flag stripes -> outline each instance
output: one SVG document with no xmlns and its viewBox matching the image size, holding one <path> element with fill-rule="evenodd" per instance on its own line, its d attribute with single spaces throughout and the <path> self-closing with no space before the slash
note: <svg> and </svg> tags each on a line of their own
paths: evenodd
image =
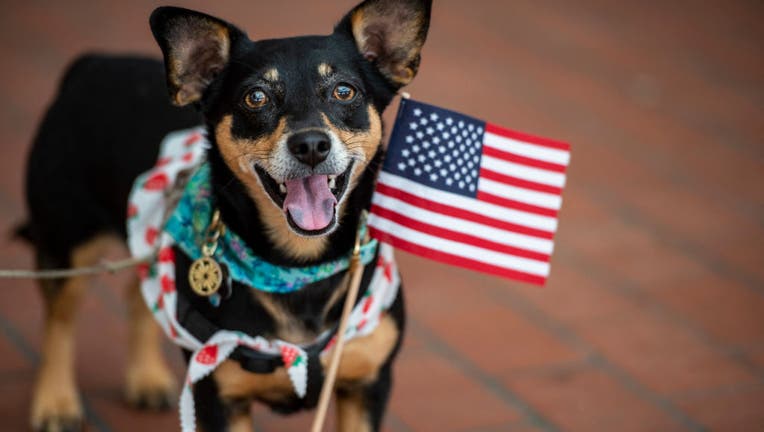
<svg viewBox="0 0 764 432">
<path fill-rule="evenodd" d="M 551 239 L 557 227 L 557 222 L 555 218 L 509 209 L 488 203 L 479 201 L 425 186 L 404 178 L 383 171 L 380 173 L 375 193 L 396 197 L 406 197 L 404 200 L 412 204 L 458 217 L 475 221 L 479 220 L 484 224 L 513 231 Z M 405 191 L 417 191 L 415 195 Z"/>
</svg>

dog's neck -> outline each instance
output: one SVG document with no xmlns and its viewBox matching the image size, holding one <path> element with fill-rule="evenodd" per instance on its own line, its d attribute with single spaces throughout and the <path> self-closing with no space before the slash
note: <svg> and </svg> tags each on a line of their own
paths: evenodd
<svg viewBox="0 0 764 432">
<path fill-rule="evenodd" d="M 273 240 L 264 225 L 260 211 L 244 185 L 232 173 L 213 144 L 208 153 L 208 160 L 210 164 L 212 189 L 216 207 L 220 210 L 222 218 L 227 227 L 241 237 L 254 254 L 274 264 L 290 266 L 315 264 L 335 259 L 348 253 L 352 249 L 362 211 L 370 207 L 374 184 L 383 159 L 383 151 L 381 146 L 358 180 L 357 184 L 345 199 L 343 210 L 337 229 L 329 235 L 321 252 L 314 256 L 299 258 L 279 247 Z M 214 134 L 209 134 L 211 140 Z"/>
</svg>

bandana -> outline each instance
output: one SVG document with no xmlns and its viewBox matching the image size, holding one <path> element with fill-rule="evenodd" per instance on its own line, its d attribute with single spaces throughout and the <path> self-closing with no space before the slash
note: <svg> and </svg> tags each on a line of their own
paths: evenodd
<svg viewBox="0 0 764 432">
<path fill-rule="evenodd" d="M 205 341 L 200 341 L 178 322 L 174 246 L 178 247 L 192 259 L 200 257 L 200 246 L 212 213 L 211 191 L 209 181 L 209 168 L 204 162 L 204 154 L 209 145 L 201 127 L 169 134 L 161 144 L 159 158 L 155 167 L 137 178 L 130 195 L 128 207 L 128 245 L 133 256 L 143 256 L 157 250 L 156 261 L 139 268 L 142 294 L 154 317 L 170 339 L 178 345 L 192 352 L 179 403 L 182 431 L 193 432 L 196 425 L 192 386 L 215 370 L 240 345 L 262 353 L 281 356 L 297 396 L 304 397 L 307 389 L 307 345 L 298 345 L 276 339 L 268 340 L 261 336 L 251 336 L 238 331 L 220 329 Z M 219 241 L 215 259 L 227 266 L 233 279 L 254 289 L 275 293 L 283 293 L 298 290 L 309 283 L 324 279 L 348 268 L 348 259 L 344 258 L 314 266 L 296 268 L 279 266 L 266 262 L 252 253 L 235 233 L 227 230 Z M 400 281 L 391 246 L 373 240 L 362 247 L 361 262 L 369 264 L 378 248 L 378 261 L 367 290 L 350 315 L 345 337 L 349 340 L 372 333 L 379 323 L 382 315 L 396 299 Z M 319 355 L 324 357 L 334 345 L 335 334 Z M 328 337 L 328 331 L 317 339 Z"/>
</svg>

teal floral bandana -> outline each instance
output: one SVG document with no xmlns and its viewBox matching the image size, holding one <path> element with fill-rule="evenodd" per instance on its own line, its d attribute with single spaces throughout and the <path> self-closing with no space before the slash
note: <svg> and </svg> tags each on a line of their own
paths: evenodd
<svg viewBox="0 0 764 432">
<path fill-rule="evenodd" d="M 346 257 L 312 266 L 302 267 L 289 267 L 274 265 L 253 254 L 236 233 L 226 228 L 218 243 L 214 258 L 227 266 L 232 279 L 256 289 L 272 293 L 286 293 L 296 291 L 308 284 L 328 278 L 347 269 L 350 260 Z M 211 198 L 210 169 L 208 163 L 203 163 L 190 178 L 176 207 L 165 226 L 165 230 L 175 241 L 177 246 L 193 260 L 201 257 L 201 246 L 205 240 L 206 231 L 214 210 L 214 204 Z M 373 239 L 361 247 L 361 260 L 365 266 L 373 260 L 377 247 L 377 241 Z"/>
</svg>

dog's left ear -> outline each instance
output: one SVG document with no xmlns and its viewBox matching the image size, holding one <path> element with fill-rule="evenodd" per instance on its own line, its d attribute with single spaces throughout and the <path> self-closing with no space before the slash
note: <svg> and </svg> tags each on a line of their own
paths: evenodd
<svg viewBox="0 0 764 432">
<path fill-rule="evenodd" d="M 334 32 L 350 34 L 353 38 L 359 51 L 368 61 L 372 62 L 387 80 L 396 88 L 403 87 L 412 81 L 418 70 L 421 49 L 426 39 L 431 14 L 432 0 L 366 0 L 351 10 L 338 25 Z"/>
</svg>

